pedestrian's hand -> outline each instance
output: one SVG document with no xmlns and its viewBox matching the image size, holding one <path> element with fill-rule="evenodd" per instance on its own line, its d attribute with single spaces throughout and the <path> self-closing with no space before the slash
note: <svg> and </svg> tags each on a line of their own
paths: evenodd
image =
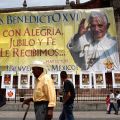
<svg viewBox="0 0 120 120">
<path fill-rule="evenodd" d="M 47 118 L 47 120 L 50 120 L 54 117 L 52 115 L 48 115 Z"/>
<path fill-rule="evenodd" d="M 78 33 L 80 36 L 84 34 L 88 31 L 89 25 L 86 26 L 85 22 L 86 20 L 87 19 L 83 18 L 80 23 L 79 25 L 78 32 Z"/>
<path fill-rule="evenodd" d="M 53 109 L 48 109 L 48 114 L 47 119 L 50 120 L 53 118 Z"/>
<path fill-rule="evenodd" d="M 22 104 L 22 109 L 24 105 L 24 104 L 29 105 L 30 105 L 30 101 L 27 99 L 25 100 L 24 100 Z"/>
</svg>

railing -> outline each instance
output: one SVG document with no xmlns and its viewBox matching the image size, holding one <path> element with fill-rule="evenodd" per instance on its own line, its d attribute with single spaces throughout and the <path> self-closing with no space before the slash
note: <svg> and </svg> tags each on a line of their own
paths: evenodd
<svg viewBox="0 0 120 120">
<path fill-rule="evenodd" d="M 85 89 L 75 88 L 76 92 L 75 102 L 76 101 L 105 101 L 106 96 L 108 96 L 106 95 L 111 93 L 109 92 L 111 89 L 112 88 L 97 89 L 92 88 L 94 89 Z M 32 97 L 33 89 L 16 89 L 16 95 L 15 99 L 8 99 L 6 100 L 11 100 L 17 102 L 15 101 L 19 101 L 21 96 L 20 97 L 21 93 L 25 93 L 24 94 L 23 96 L 25 100 L 26 99 Z M 60 90 L 56 90 L 57 100 L 57 101 L 61 101 L 60 100 L 62 96 L 60 93 Z M 120 90 L 120 88 L 115 88 L 113 89 L 114 93 L 118 90 L 119 92 Z"/>
<path fill-rule="evenodd" d="M 108 94 L 109 94 L 111 89 L 113 89 L 114 93 L 117 91 L 120 91 L 120 88 L 113 88 L 112 83 L 112 78 L 111 73 L 107 73 L 106 76 L 106 88 L 96 89 L 95 88 L 89 89 L 83 89 L 79 88 L 79 84 L 78 86 L 79 83 L 76 82 L 75 85 L 76 83 L 75 89 L 76 93 L 76 97 L 75 100 L 78 101 L 105 101 L 105 99 L 107 95 Z M 16 76 L 14 76 L 13 79 L 13 88 L 17 89 L 16 90 L 16 92 L 15 99 L 8 99 L 6 100 L 11 100 L 16 102 L 16 101 L 20 100 L 21 95 L 24 96 L 25 99 L 31 97 L 32 97 L 33 92 L 32 85 L 32 78 L 30 78 L 30 89 L 18 89 L 18 80 L 17 82 L 18 77 Z M 56 90 L 57 100 L 60 101 L 60 97 L 62 97 L 61 93 L 60 95 L 62 89 L 63 88 L 59 89 Z M 0 89 L 0 93 L 1 93 L 5 95 L 5 89 Z M 0 77 L 0 87 L 1 85 L 1 75 Z"/>
</svg>

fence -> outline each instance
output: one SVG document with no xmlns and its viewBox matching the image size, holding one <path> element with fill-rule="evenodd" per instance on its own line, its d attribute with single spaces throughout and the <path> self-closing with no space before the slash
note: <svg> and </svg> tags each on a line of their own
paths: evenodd
<svg viewBox="0 0 120 120">
<path fill-rule="evenodd" d="M 75 100 L 78 101 L 105 101 L 105 99 L 107 95 L 108 93 L 109 95 L 110 88 L 100 89 L 85 89 L 75 88 L 76 92 L 76 95 Z M 33 90 L 31 89 L 16 89 L 16 95 L 15 99 L 12 99 L 10 100 L 19 101 L 21 97 L 24 97 L 25 99 L 31 97 L 32 97 Z M 57 101 L 61 101 L 60 100 L 62 96 L 63 95 L 59 94 L 60 90 L 56 90 L 57 100 Z M 117 90 L 120 90 L 120 89 L 113 89 L 114 90 L 114 94 Z M 6 99 L 9 100 L 11 99 Z"/>
<path fill-rule="evenodd" d="M 120 88 L 113 88 L 112 86 L 112 75 L 111 73 L 107 73 L 106 76 L 106 88 L 98 89 L 93 88 L 89 89 L 83 89 L 79 88 L 78 81 L 80 80 L 76 79 L 75 83 L 76 82 L 75 90 L 76 92 L 76 96 L 75 100 L 78 101 L 105 101 L 105 99 L 107 95 L 108 94 L 109 94 L 110 89 L 113 89 L 114 91 L 114 92 L 118 90 L 119 92 Z M 16 101 L 20 100 L 20 97 L 24 97 L 25 99 L 31 97 L 32 97 L 33 90 L 32 87 L 32 77 L 30 77 L 30 89 L 19 89 L 17 88 L 18 80 L 18 76 L 14 76 L 13 79 L 13 88 L 16 88 L 16 94 L 15 99 L 6 99 L 8 100 L 12 100 Z M 57 100 L 59 101 L 61 97 L 61 93 L 60 95 L 62 88 L 60 89 L 56 89 Z M 5 95 L 5 89 L 0 89 L 0 93 L 3 92 L 1 93 Z M 1 83 L 1 75 L 0 77 L 0 85 Z"/>
</svg>

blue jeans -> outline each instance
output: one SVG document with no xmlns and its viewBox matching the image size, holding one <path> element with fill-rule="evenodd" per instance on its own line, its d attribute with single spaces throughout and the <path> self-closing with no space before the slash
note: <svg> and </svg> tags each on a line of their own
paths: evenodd
<svg viewBox="0 0 120 120">
<path fill-rule="evenodd" d="M 117 100 L 117 109 L 119 112 L 120 104 L 120 100 Z"/>
<path fill-rule="evenodd" d="M 110 107 L 108 113 L 111 113 L 112 107 L 114 110 L 116 114 L 117 112 L 117 110 L 114 104 L 115 103 L 110 103 Z"/>
<path fill-rule="evenodd" d="M 63 105 L 63 109 L 61 114 L 59 118 L 59 120 L 74 120 L 73 111 L 73 104 L 69 104 L 71 105 Z"/>
<path fill-rule="evenodd" d="M 36 120 L 47 120 L 47 115 L 48 107 L 48 103 L 42 103 L 42 104 L 38 102 L 36 103 L 34 103 L 34 107 Z"/>
</svg>

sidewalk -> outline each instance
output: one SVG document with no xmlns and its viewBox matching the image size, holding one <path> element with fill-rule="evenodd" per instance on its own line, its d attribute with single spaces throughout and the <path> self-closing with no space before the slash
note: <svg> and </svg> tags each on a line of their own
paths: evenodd
<svg viewBox="0 0 120 120">
<path fill-rule="evenodd" d="M 74 105 L 74 111 L 105 111 L 106 109 L 106 104 L 107 103 L 103 102 L 98 101 L 100 102 L 96 101 L 82 101 L 76 102 L 75 100 Z M 15 101 L 7 101 L 6 105 L 5 105 L 1 108 L 0 109 L 0 110 L 7 111 L 25 111 L 25 109 L 21 107 L 22 103 L 18 101 L 15 103 Z M 61 111 L 62 107 L 62 103 L 61 102 L 57 102 L 57 104 L 55 108 L 55 111 Z M 30 111 L 33 111 L 34 109 L 33 103 L 31 103 L 30 108 L 29 112 Z"/>
<path fill-rule="evenodd" d="M 88 101 L 84 102 L 75 102 L 74 107 L 74 114 L 75 120 L 120 120 L 120 111 L 118 115 L 115 115 L 113 110 L 111 113 L 112 114 L 106 114 L 106 107 L 105 102 L 99 102 L 95 101 L 89 102 L 91 101 L 87 102 Z M 7 104 L 0 108 L 0 120 L 22 120 L 27 106 L 25 105 L 23 109 L 21 106 L 23 104 L 17 101 L 16 104 L 14 101 L 10 101 L 8 102 L 7 103 Z M 58 120 L 60 114 L 62 110 L 62 104 L 61 102 L 57 102 L 57 106 L 55 107 L 54 112 L 53 120 Z M 26 118 L 26 120 L 35 120 L 34 110 L 33 103 L 30 106 L 30 108 Z"/>
<path fill-rule="evenodd" d="M 75 110 L 74 114 L 75 120 L 120 120 L 120 112 L 119 115 L 114 115 L 114 112 L 113 112 L 110 114 L 106 114 L 106 112 L 104 111 L 96 111 L 98 112 L 92 111 L 79 111 L 81 112 L 77 111 L 77 113 Z M 0 111 L 0 120 L 22 120 L 23 117 L 25 112 L 23 111 Z M 33 111 L 29 111 L 27 115 L 26 120 L 35 120 L 35 116 Z M 53 120 L 58 120 L 59 116 L 61 112 L 58 112 L 54 111 L 54 113 Z"/>
</svg>

